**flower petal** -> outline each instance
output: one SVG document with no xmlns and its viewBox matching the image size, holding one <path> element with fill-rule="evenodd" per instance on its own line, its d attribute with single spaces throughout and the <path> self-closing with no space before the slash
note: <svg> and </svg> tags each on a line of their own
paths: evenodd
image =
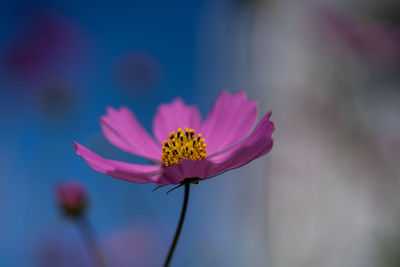
<svg viewBox="0 0 400 267">
<path fill-rule="evenodd" d="M 159 165 L 142 165 L 123 162 L 105 159 L 99 156 L 87 148 L 73 141 L 74 145 L 74 149 L 77 155 L 81 156 L 93 169 L 99 172 L 107 174 L 112 177 L 123 180 L 136 183 L 153 183 L 157 182 L 159 173 L 161 169 Z"/>
<path fill-rule="evenodd" d="M 184 129 L 186 127 L 193 128 L 197 133 L 201 126 L 201 116 L 196 106 L 189 106 L 184 103 L 182 99 L 176 98 L 172 103 L 160 105 L 156 114 L 153 120 L 153 133 L 161 145 L 165 139 L 166 141 L 170 133 L 180 128 Z"/>
<path fill-rule="evenodd" d="M 187 160 L 183 160 L 175 165 L 166 167 L 162 167 L 163 172 L 159 179 L 157 183 L 158 185 L 177 184 L 186 178 L 206 178 L 213 168 L 213 164 L 206 160 L 197 161 Z"/>
<path fill-rule="evenodd" d="M 220 174 L 225 171 L 231 170 L 242 166 L 257 158 L 262 156 L 269 152 L 272 147 L 273 141 L 271 138 L 272 133 L 274 130 L 274 124 L 269 119 L 271 114 L 269 111 L 262 119 L 252 133 L 241 142 L 233 146 L 226 150 L 200 161 L 183 160 L 178 164 L 167 167 L 162 167 L 162 172 L 156 184 L 160 185 L 177 184 L 187 178 L 198 178 L 203 179 Z"/>
<path fill-rule="evenodd" d="M 257 118 L 258 108 L 258 102 L 255 100 L 248 100 L 244 91 L 241 91 L 234 94 L 230 94 L 224 91 L 218 98 L 206 119 L 202 127 L 201 132 L 205 139 L 207 146 L 207 154 L 211 155 L 237 142 L 246 136 L 251 130 L 253 128 Z"/>
<path fill-rule="evenodd" d="M 224 171 L 226 171 L 240 167 L 259 157 L 263 156 L 271 150 L 273 143 L 271 136 L 274 130 L 274 123 L 270 120 L 271 112 L 268 112 L 261 120 L 256 127 L 249 136 L 239 143 L 222 152 L 208 158 L 213 164 L 212 171 L 208 174 L 212 176 Z"/>
<path fill-rule="evenodd" d="M 142 126 L 140 124 L 134 114 L 126 107 L 122 107 L 118 110 L 110 107 L 107 110 L 107 114 L 102 116 L 100 120 L 101 127 L 104 134 L 109 141 L 116 146 L 126 151 L 149 159 L 155 162 L 160 162 L 161 156 L 161 148 Z"/>
</svg>

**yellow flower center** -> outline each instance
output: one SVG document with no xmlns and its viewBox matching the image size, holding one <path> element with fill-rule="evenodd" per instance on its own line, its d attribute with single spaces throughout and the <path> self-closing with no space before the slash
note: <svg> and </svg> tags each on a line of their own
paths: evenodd
<svg viewBox="0 0 400 267">
<path fill-rule="evenodd" d="M 180 160 L 185 159 L 196 161 L 204 159 L 206 156 L 206 146 L 205 141 L 201 134 L 196 135 L 194 130 L 186 127 L 183 132 L 180 127 L 175 134 L 174 130 L 169 136 L 169 141 L 165 140 L 163 143 L 161 160 L 163 161 L 164 166 L 171 166 L 175 164 L 178 164 Z"/>
</svg>

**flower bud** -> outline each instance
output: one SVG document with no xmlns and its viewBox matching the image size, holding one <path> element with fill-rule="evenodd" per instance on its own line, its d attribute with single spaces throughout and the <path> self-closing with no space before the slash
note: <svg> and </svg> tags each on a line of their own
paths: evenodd
<svg viewBox="0 0 400 267">
<path fill-rule="evenodd" d="M 81 182 L 77 181 L 69 181 L 60 183 L 56 187 L 56 196 L 59 206 L 64 213 L 69 216 L 76 217 L 81 215 L 84 211 L 87 206 L 88 202 L 88 197 L 87 192 L 85 186 Z"/>
</svg>

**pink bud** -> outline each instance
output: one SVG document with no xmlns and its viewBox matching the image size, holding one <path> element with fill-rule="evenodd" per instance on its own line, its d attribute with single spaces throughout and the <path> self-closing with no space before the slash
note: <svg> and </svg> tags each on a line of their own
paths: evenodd
<svg viewBox="0 0 400 267">
<path fill-rule="evenodd" d="M 79 216 L 83 212 L 87 205 L 88 201 L 88 197 L 87 192 L 85 186 L 81 182 L 77 181 L 69 181 L 60 183 L 56 187 L 56 197 L 60 208 L 64 211 L 66 215 L 73 216 Z"/>
</svg>

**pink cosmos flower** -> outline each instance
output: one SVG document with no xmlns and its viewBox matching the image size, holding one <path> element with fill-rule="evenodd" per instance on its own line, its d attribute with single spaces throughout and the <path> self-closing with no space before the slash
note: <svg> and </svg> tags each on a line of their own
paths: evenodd
<svg viewBox="0 0 400 267">
<path fill-rule="evenodd" d="M 118 110 L 110 107 L 107 110 L 107 114 L 101 117 L 100 121 L 103 133 L 112 144 L 126 151 L 146 158 L 156 164 L 152 165 L 143 165 L 112 160 L 102 158 L 87 148 L 75 142 L 74 150 L 95 170 L 115 178 L 136 183 L 155 183 L 160 186 L 165 185 L 182 183 L 186 178 L 203 179 L 212 177 L 226 171 L 238 168 L 266 154 L 271 150 L 273 142 L 271 136 L 275 126 L 270 119 L 271 112 L 266 113 L 252 132 L 258 115 L 258 102 L 254 100 L 248 100 L 244 91 L 233 94 L 222 92 L 204 122 L 196 106 L 188 106 L 179 98 L 168 104 L 161 104 L 153 120 L 153 130 L 154 138 L 142 127 L 133 113 L 127 107 L 122 107 Z"/>
</svg>

